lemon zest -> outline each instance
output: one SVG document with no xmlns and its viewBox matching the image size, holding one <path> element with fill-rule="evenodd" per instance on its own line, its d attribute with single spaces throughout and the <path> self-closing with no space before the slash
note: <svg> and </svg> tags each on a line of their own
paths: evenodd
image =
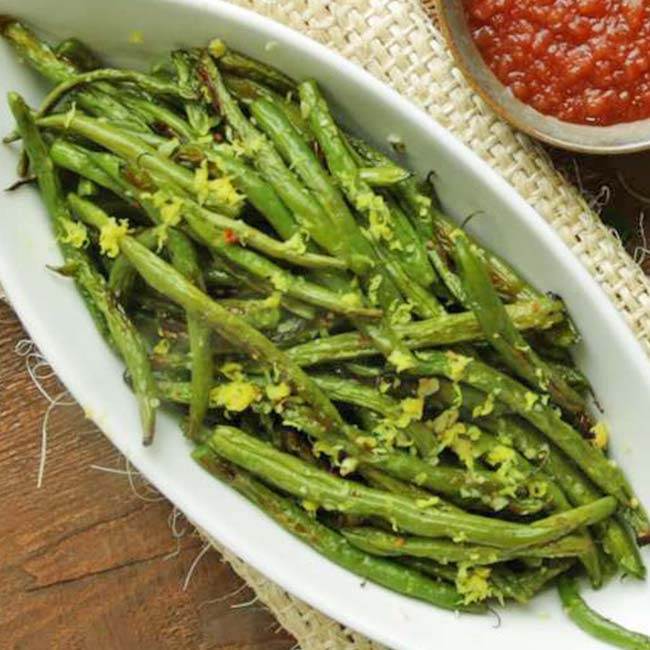
<svg viewBox="0 0 650 650">
<path fill-rule="evenodd" d="M 60 222 L 64 231 L 59 237 L 60 242 L 70 244 L 73 248 L 80 249 L 88 245 L 89 241 L 87 228 L 84 224 L 64 217 Z"/>
<path fill-rule="evenodd" d="M 493 394 L 488 394 L 484 402 L 475 406 L 472 412 L 472 416 L 476 418 L 477 417 L 487 416 L 493 412 L 495 402 Z"/>
<path fill-rule="evenodd" d="M 118 223 L 115 218 L 110 217 L 105 225 L 103 225 L 100 231 L 100 237 L 99 242 L 100 248 L 100 252 L 111 258 L 115 258 L 119 252 L 119 240 L 130 233 L 129 223 L 127 219 L 120 219 Z"/>
<path fill-rule="evenodd" d="M 470 567 L 465 564 L 460 564 L 456 580 L 456 586 L 458 591 L 463 597 L 463 603 L 466 605 L 476 602 L 480 602 L 489 598 L 493 595 L 493 591 L 489 582 L 491 571 L 489 567 Z"/>
<path fill-rule="evenodd" d="M 253 384 L 239 380 L 235 380 L 225 384 L 217 386 L 211 390 L 210 397 L 212 402 L 221 407 L 225 408 L 229 411 L 240 412 L 248 408 L 261 397 L 261 392 L 259 388 Z"/>
<path fill-rule="evenodd" d="M 472 360 L 471 358 L 463 355 L 448 351 L 446 355 L 449 362 L 449 377 L 454 381 L 459 381 L 463 376 L 466 367 Z"/>
<path fill-rule="evenodd" d="M 398 373 L 403 371 L 414 367 L 415 363 L 411 356 L 399 350 L 394 350 L 388 357 L 388 361 L 393 365 Z"/>
<path fill-rule="evenodd" d="M 229 379 L 235 381 L 235 380 L 240 381 L 244 378 L 243 368 L 241 364 L 233 361 L 230 361 L 225 363 L 219 367 L 219 372 Z"/>
<path fill-rule="evenodd" d="M 439 391 L 440 387 L 440 383 L 438 379 L 434 377 L 429 377 L 425 378 L 418 379 L 417 395 L 422 398 L 427 397 L 433 395 Z"/>
<path fill-rule="evenodd" d="M 133 45 L 139 45 L 143 43 L 144 39 L 142 31 L 138 30 L 134 30 L 129 33 L 128 38 L 128 42 Z"/>
<path fill-rule="evenodd" d="M 277 402 L 281 401 L 285 399 L 291 395 L 291 387 L 286 382 L 282 382 L 278 384 L 270 384 L 266 386 L 265 391 L 267 397 L 273 402 Z"/>
<path fill-rule="evenodd" d="M 608 445 L 609 441 L 609 431 L 607 425 L 603 421 L 599 421 L 591 428 L 591 432 L 595 435 L 591 441 L 592 445 L 599 449 L 606 449 Z"/>
<path fill-rule="evenodd" d="M 431 496 L 431 497 L 419 499 L 416 499 L 415 503 L 417 508 L 421 509 L 425 509 L 431 507 L 437 506 L 440 502 L 440 498 L 436 496 Z"/>
</svg>

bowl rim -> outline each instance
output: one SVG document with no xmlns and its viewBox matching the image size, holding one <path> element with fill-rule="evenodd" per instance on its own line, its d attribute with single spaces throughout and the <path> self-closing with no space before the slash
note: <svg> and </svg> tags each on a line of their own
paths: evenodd
<svg viewBox="0 0 650 650">
<path fill-rule="evenodd" d="M 465 17 L 463 0 L 435 0 L 439 27 L 464 78 L 471 87 L 502 120 L 533 137 L 548 144 L 579 153 L 599 155 L 630 154 L 650 149 L 650 118 L 606 126 L 596 126 L 567 122 L 540 112 L 516 97 L 492 72 L 469 34 Z"/>
</svg>

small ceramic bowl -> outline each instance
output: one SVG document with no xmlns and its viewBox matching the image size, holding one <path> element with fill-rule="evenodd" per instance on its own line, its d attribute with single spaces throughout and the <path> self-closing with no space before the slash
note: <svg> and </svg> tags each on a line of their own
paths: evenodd
<svg viewBox="0 0 650 650">
<path fill-rule="evenodd" d="M 437 8 L 441 27 L 457 63 L 472 86 L 501 117 L 519 129 L 537 138 L 553 145 L 574 151 L 593 154 L 617 154 L 630 153 L 650 149 L 650 119 L 608 126 L 592 126 L 569 123 L 541 113 L 519 100 L 497 79 L 483 59 L 471 36 L 465 13 L 463 0 L 437 0 Z"/>
</svg>

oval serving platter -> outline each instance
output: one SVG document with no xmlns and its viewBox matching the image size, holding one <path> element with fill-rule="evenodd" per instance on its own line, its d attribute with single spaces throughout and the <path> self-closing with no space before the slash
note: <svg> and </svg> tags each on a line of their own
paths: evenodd
<svg viewBox="0 0 650 650">
<path fill-rule="evenodd" d="M 650 436 L 646 432 L 650 418 L 650 362 L 630 330 L 599 287 L 550 227 L 503 179 L 428 116 L 361 69 L 313 41 L 268 19 L 218 0 L 116 0 L 58 0 L 55 11 L 41 0 L 3 0 L 0 12 L 19 17 L 53 40 L 76 35 L 119 66 L 143 67 L 174 46 L 201 44 L 218 35 L 233 47 L 272 63 L 297 78 L 314 77 L 322 84 L 345 126 L 386 150 L 388 137 L 398 135 L 407 146 L 403 163 L 422 174 L 435 170 L 441 201 L 457 219 L 480 209 L 485 215 L 472 221 L 472 231 L 535 282 L 540 289 L 561 294 L 584 337 L 577 351 L 579 363 L 592 380 L 613 433 L 613 453 L 632 480 L 641 499 L 650 506 Z M 556 649 L 587 650 L 599 645 L 564 618 L 555 593 L 551 590 L 525 607 L 508 606 L 497 629 L 493 617 L 457 616 L 366 583 L 324 559 L 279 528 L 252 505 L 201 470 L 190 458 L 188 445 L 172 417 L 161 417 L 154 447 L 142 448 L 139 437 L 139 421 L 134 399 L 122 379 L 122 365 L 105 346 L 71 283 L 47 270 L 46 266 L 61 262 L 38 192 L 27 187 L 0 195 L 0 280 L 24 325 L 75 398 L 121 452 L 199 527 L 288 591 L 337 620 L 390 647 L 417 650 L 482 647 L 515 650 L 525 638 L 528 650 L 546 650 L 550 641 Z M 629 580 L 588 595 L 589 602 L 623 624 L 648 631 L 649 586 Z M 40 81 L 0 42 L 1 87 L 3 96 L 14 88 L 35 104 L 45 91 Z M 0 186 L 13 183 L 18 147 L 0 146 Z M 9 133 L 13 124 L 5 102 L 0 107 L 0 132 Z M 129 36 L 135 31 L 142 33 L 143 44 L 131 45 Z"/>
</svg>

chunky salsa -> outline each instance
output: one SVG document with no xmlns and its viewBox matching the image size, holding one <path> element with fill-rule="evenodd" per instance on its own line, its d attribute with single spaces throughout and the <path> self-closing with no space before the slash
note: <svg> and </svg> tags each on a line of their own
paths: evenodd
<svg viewBox="0 0 650 650">
<path fill-rule="evenodd" d="M 521 100 L 541 112 L 569 122 L 597 125 L 610 125 L 650 117 L 650 3 L 646 0 L 464 0 L 473 38 L 487 63 L 498 78 Z"/>
</svg>

